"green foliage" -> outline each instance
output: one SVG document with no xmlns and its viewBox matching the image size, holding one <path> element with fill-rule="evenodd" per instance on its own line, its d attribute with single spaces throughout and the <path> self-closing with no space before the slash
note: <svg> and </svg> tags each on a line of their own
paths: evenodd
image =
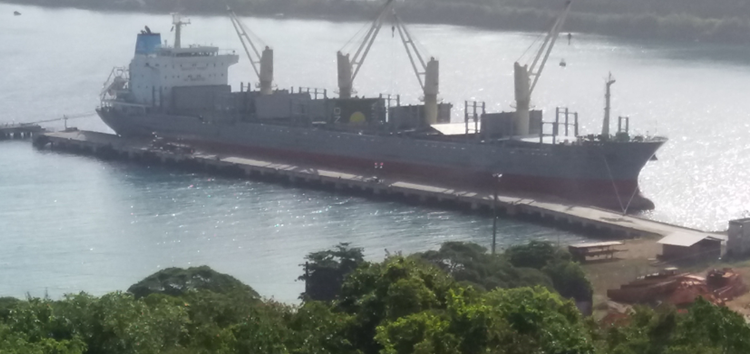
<svg viewBox="0 0 750 354">
<path fill-rule="evenodd" d="M 345 331 L 353 316 L 340 312 L 335 311 L 329 304 L 315 301 L 307 301 L 295 312 L 288 317 L 288 326 L 296 335 L 297 342 L 294 346 L 294 353 L 318 354 L 329 353 L 351 353 L 355 352 L 354 348 L 350 341 L 344 336 Z"/>
<path fill-rule="evenodd" d="M 6 320 L 11 310 L 17 306 L 21 301 L 18 299 L 10 297 L 0 297 L 0 321 Z"/>
<path fill-rule="evenodd" d="M 514 246 L 507 249 L 505 255 L 512 264 L 517 267 L 528 267 L 540 270 L 551 279 L 555 290 L 564 297 L 568 298 L 572 298 L 578 301 L 592 301 L 593 291 L 590 283 L 586 277 L 584 272 L 580 265 L 571 261 L 571 256 L 568 252 L 556 247 L 550 242 L 532 241 L 527 244 Z"/>
<path fill-rule="evenodd" d="M 491 353 L 515 354 L 538 353 L 563 354 L 699 354 L 750 353 L 750 327 L 742 316 L 727 309 L 699 299 L 685 314 L 667 306 L 654 309 L 639 306 L 622 327 L 600 327 L 590 318 L 584 320 L 573 304 L 542 286 L 478 291 L 471 286 L 464 286 L 431 262 L 438 260 L 462 259 L 461 263 L 449 263 L 455 270 L 479 260 L 472 268 L 482 269 L 484 250 L 474 245 L 454 244 L 445 247 L 442 257 L 432 254 L 430 263 L 420 257 L 390 257 L 379 263 L 363 263 L 344 280 L 339 300 L 331 302 L 307 301 L 298 307 L 259 299 L 242 287 L 217 287 L 221 292 L 203 289 L 185 291 L 176 296 L 160 293 L 137 298 L 131 294 L 117 292 L 98 297 L 83 293 L 70 295 L 56 301 L 48 299 L 2 300 L 4 316 L 0 318 L 0 354 L 239 354 L 243 353 L 302 354 L 468 354 Z M 557 255 L 552 263 L 534 265 L 564 273 L 576 271 L 565 268 L 565 255 Z M 504 256 L 497 256 L 501 261 L 511 264 Z M 534 246 L 547 254 L 548 248 Z"/>
<path fill-rule="evenodd" d="M 673 308 L 665 307 L 654 310 L 643 307 L 637 308 L 636 312 L 630 316 L 630 323 L 626 326 L 607 329 L 605 349 L 613 353 L 625 354 L 636 353 L 659 354 L 698 353 L 750 353 L 750 328 L 742 316 L 724 307 L 714 305 L 703 299 L 699 299 L 688 310 L 687 314 L 680 314 Z"/>
<path fill-rule="evenodd" d="M 689 348 L 693 345 L 698 345 L 707 348 L 719 348 L 724 353 L 750 353 L 750 328 L 745 320 L 740 314 L 733 312 L 725 307 L 715 306 L 700 298 L 690 309 L 689 313 L 679 324 L 676 332 L 673 336 L 676 347 Z"/>
<path fill-rule="evenodd" d="M 545 266 L 542 270 L 552 281 L 555 290 L 562 296 L 566 298 L 572 298 L 578 301 L 592 301 L 593 291 L 591 284 L 586 277 L 585 273 L 579 264 L 568 261 L 559 261 L 552 262 Z"/>
<path fill-rule="evenodd" d="M 22 332 L 14 331 L 9 327 L 0 323 L 0 353 L 7 354 L 81 354 L 86 353 L 86 348 L 85 344 L 79 337 L 71 340 L 57 340 L 49 338 L 44 338 L 34 342 L 30 342 L 26 335 Z"/>
<path fill-rule="evenodd" d="M 461 353 L 459 346 L 460 340 L 449 331 L 450 322 L 441 316 L 428 312 L 421 312 L 397 319 L 377 328 L 376 340 L 384 347 L 379 353 L 386 354 L 446 354 Z"/>
<path fill-rule="evenodd" d="M 511 288 L 541 286 L 557 290 L 564 298 L 573 298 L 577 301 L 592 301 L 592 288 L 581 267 L 572 261 L 569 253 L 554 246 L 547 242 L 532 241 L 528 244 L 510 247 L 504 254 L 494 256 L 487 253 L 487 249 L 476 244 L 459 242 L 445 242 L 438 251 L 429 251 L 413 255 L 431 263 L 451 275 L 455 280 L 464 285 L 471 285 L 479 289 L 492 290 L 498 288 Z"/>
<path fill-rule="evenodd" d="M 320 301 L 332 301 L 338 297 L 340 289 L 345 277 L 364 262 L 363 249 L 350 247 L 348 243 L 339 243 L 334 249 L 310 253 L 305 257 L 306 261 L 303 265 L 303 274 L 297 279 L 305 282 L 305 290 L 299 298 Z"/>
<path fill-rule="evenodd" d="M 377 264 L 364 264 L 350 275 L 343 284 L 341 298 L 337 305 L 338 310 L 352 316 L 346 329 L 346 339 L 365 353 L 377 353 L 383 348 L 375 340 L 376 328 L 385 321 L 393 321 L 399 318 L 424 311 L 445 308 L 445 302 L 450 290 L 457 286 L 455 282 L 445 273 L 425 262 L 415 259 L 396 256 Z"/>
<path fill-rule="evenodd" d="M 594 347 L 588 335 L 580 314 L 575 306 L 571 303 L 563 300 L 558 296 L 541 287 L 504 290 L 499 289 L 487 294 L 485 304 L 497 312 L 499 316 L 505 320 L 511 329 L 511 338 L 505 338 L 499 342 L 498 348 L 513 348 L 514 344 L 520 344 L 509 352 L 572 353 L 594 353 Z"/>
<path fill-rule="evenodd" d="M 594 353 L 594 347 L 583 326 L 580 315 L 572 304 L 563 301 L 556 295 L 541 287 L 506 290 L 498 289 L 478 296 L 466 293 L 462 290 L 451 291 L 445 310 L 424 311 L 386 322 L 377 328 L 376 340 L 384 347 L 381 353 L 394 354 L 423 353 Z"/>
<path fill-rule="evenodd" d="M 160 293 L 173 296 L 180 296 L 188 292 L 201 289 L 219 293 L 238 291 L 247 293 L 250 297 L 259 298 L 259 295 L 249 286 L 244 284 L 235 278 L 229 275 L 217 272 L 206 266 L 192 267 L 187 269 L 177 268 L 169 268 L 161 270 L 151 275 L 130 287 L 127 291 L 133 294 L 137 298 L 142 298 L 154 293 Z"/>
<path fill-rule="evenodd" d="M 569 261 L 571 257 L 569 253 L 563 251 L 557 248 L 551 242 L 532 241 L 527 244 L 512 246 L 505 251 L 505 255 L 513 266 L 520 267 L 525 267 L 537 269 L 542 269 L 550 263 L 560 261 Z"/>
<path fill-rule="evenodd" d="M 452 242 L 445 242 L 438 251 L 429 251 L 422 253 L 418 253 L 414 255 L 431 263 L 449 274 L 458 282 L 481 289 L 491 290 L 495 288 L 509 288 L 540 285 L 552 287 L 552 281 L 538 270 L 517 268 L 503 257 L 493 256 L 487 253 L 487 249 L 474 243 Z"/>
</svg>

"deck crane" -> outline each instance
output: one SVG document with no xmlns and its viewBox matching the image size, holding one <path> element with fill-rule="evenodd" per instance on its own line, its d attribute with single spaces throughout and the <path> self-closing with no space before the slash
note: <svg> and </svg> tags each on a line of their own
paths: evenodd
<svg viewBox="0 0 750 354">
<path fill-rule="evenodd" d="M 398 32 L 409 58 L 420 85 L 424 92 L 425 113 L 425 120 L 427 124 L 434 124 L 437 120 L 437 97 L 439 86 L 439 62 L 432 57 L 426 64 L 423 56 L 418 50 L 410 32 L 393 10 L 394 0 L 387 0 L 372 23 L 352 58 L 347 54 L 343 54 L 340 50 L 337 54 L 339 98 L 351 98 L 353 83 L 362 65 L 385 21 L 392 15 L 393 25 L 393 30 Z"/>
<path fill-rule="evenodd" d="M 398 16 L 394 12 L 394 25 L 398 31 L 407 53 L 418 81 L 424 93 L 424 114 L 426 123 L 431 125 L 437 123 L 438 108 L 437 103 L 437 95 L 439 91 L 439 63 L 433 56 L 426 64 L 423 57 L 419 52 L 414 41 L 410 33 Z"/>
<path fill-rule="evenodd" d="M 520 65 L 517 61 L 514 65 L 514 78 L 515 88 L 516 110 L 515 122 L 516 130 L 516 135 L 521 136 L 529 135 L 530 106 L 531 95 L 540 77 L 542 72 L 570 10 L 572 0 L 568 0 L 563 11 L 558 16 L 552 27 L 547 34 L 542 44 L 530 65 Z M 529 79 L 533 75 L 533 81 Z"/>
<path fill-rule="evenodd" d="M 267 96 L 273 92 L 272 83 L 273 85 L 273 50 L 267 46 L 263 49 L 262 54 L 258 51 L 257 47 L 248 34 L 248 30 L 233 11 L 227 6 L 230 19 L 237 34 L 243 46 L 245 52 L 254 70 L 260 81 L 260 93 Z M 253 59 L 258 58 L 259 60 Z"/>
<path fill-rule="evenodd" d="M 343 54 L 341 51 L 337 52 L 338 82 L 340 98 L 350 98 L 352 93 L 353 82 L 361 67 L 390 10 L 393 8 L 394 0 L 387 0 L 386 4 L 382 7 L 376 18 L 372 22 L 370 27 L 357 50 L 352 58 L 347 54 Z"/>
</svg>

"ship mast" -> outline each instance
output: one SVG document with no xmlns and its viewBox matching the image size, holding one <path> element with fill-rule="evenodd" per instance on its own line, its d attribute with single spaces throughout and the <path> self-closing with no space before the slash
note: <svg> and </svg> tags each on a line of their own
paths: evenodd
<svg viewBox="0 0 750 354">
<path fill-rule="evenodd" d="M 185 25 L 190 24 L 189 19 L 187 22 L 183 22 L 182 19 L 181 15 L 178 13 L 172 13 L 174 29 L 175 31 L 174 48 L 180 48 L 181 46 L 181 29 L 183 25 Z"/>
<path fill-rule="evenodd" d="M 233 11 L 227 6 L 230 19 L 237 34 L 243 46 L 245 52 L 254 70 L 260 81 L 260 93 L 266 95 L 273 93 L 273 50 L 266 45 L 261 54 L 258 50 L 256 45 L 248 34 L 248 30 Z M 254 59 L 251 51 L 259 60 Z"/>
<path fill-rule="evenodd" d="M 605 105 L 605 109 L 602 130 L 602 139 L 608 139 L 610 135 L 610 116 L 611 104 L 610 106 L 611 100 L 611 86 L 617 81 L 613 77 L 611 73 L 610 74 L 606 81 Z"/>
<path fill-rule="evenodd" d="M 548 32 L 532 63 L 523 66 L 517 62 L 514 65 L 514 76 L 516 107 L 516 113 L 515 122 L 516 130 L 515 135 L 524 136 L 529 134 L 529 116 L 531 95 L 538 82 L 547 61 L 570 10 L 572 0 L 568 0 L 564 9 L 558 17 L 552 27 Z M 534 76 L 533 82 L 529 77 Z"/>
</svg>

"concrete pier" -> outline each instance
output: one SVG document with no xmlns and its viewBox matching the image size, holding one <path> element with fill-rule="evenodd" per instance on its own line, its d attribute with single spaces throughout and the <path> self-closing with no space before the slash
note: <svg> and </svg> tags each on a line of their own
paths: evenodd
<svg viewBox="0 0 750 354">
<path fill-rule="evenodd" d="M 34 137 L 34 145 L 41 148 L 94 155 L 105 158 L 113 158 L 169 165 L 200 168 L 207 171 L 223 172 L 245 177 L 271 179 L 281 182 L 327 188 L 355 193 L 363 193 L 380 197 L 404 198 L 431 206 L 435 205 L 486 212 L 493 212 L 493 194 L 467 190 L 459 190 L 433 186 L 401 180 L 379 179 L 369 176 L 268 161 L 238 156 L 219 155 L 204 151 L 185 152 L 153 146 L 153 141 L 125 139 L 109 134 L 85 131 L 44 133 Z M 502 215 L 521 218 L 560 228 L 586 232 L 599 236 L 628 238 L 645 236 L 660 237 L 676 234 L 692 235 L 697 234 L 705 236 L 713 233 L 645 219 L 599 208 L 572 204 L 551 198 L 510 195 L 498 195 L 497 212 Z"/>
<path fill-rule="evenodd" d="M 35 135 L 43 133 L 45 130 L 40 126 L 36 124 L 9 124 L 7 125 L 0 125 L 0 140 L 21 139 L 26 139 L 31 138 Z"/>
</svg>

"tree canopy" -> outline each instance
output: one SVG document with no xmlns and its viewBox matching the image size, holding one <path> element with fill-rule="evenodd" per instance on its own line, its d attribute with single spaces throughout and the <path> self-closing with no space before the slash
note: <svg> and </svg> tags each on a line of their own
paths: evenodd
<svg viewBox="0 0 750 354">
<path fill-rule="evenodd" d="M 186 269 L 178 268 L 167 268 L 159 271 L 149 276 L 132 286 L 127 290 L 137 298 L 142 298 L 154 293 L 158 293 L 176 296 L 180 296 L 192 290 L 207 290 L 219 293 L 225 293 L 231 291 L 236 291 L 243 292 L 252 297 L 258 298 L 259 294 L 249 286 L 229 275 L 217 272 L 207 266 L 199 266 Z"/>
<path fill-rule="evenodd" d="M 345 277 L 364 262 L 363 248 L 353 248 L 347 243 L 341 243 L 333 249 L 315 252 L 308 254 L 305 258 L 306 262 L 302 264 L 303 270 L 303 274 L 297 279 L 305 282 L 305 290 L 299 298 L 306 299 L 324 301 L 330 301 L 337 298 Z"/>
<path fill-rule="evenodd" d="M 476 245 L 452 243 L 436 251 L 413 256 L 390 256 L 380 262 L 362 262 L 344 277 L 336 299 L 324 302 L 307 299 L 299 305 L 286 305 L 248 295 L 246 286 L 185 286 L 178 292 L 154 291 L 138 298 L 131 293 L 114 292 L 98 297 L 84 293 L 67 295 L 59 300 L 28 298 L 24 300 L 0 299 L 0 353 L 19 354 L 157 354 L 303 353 L 322 354 L 463 354 L 498 353 L 609 354 L 750 353 L 750 327 L 742 316 L 725 308 L 700 300 L 685 311 L 666 307 L 654 309 L 641 307 L 617 324 L 599 324 L 581 315 L 573 303 L 554 292 L 556 285 L 483 288 L 474 284 L 488 284 L 494 269 L 522 264 L 546 277 L 549 267 L 565 260 L 565 255 L 538 243 L 493 257 Z M 193 271 L 176 269 L 152 275 L 139 284 L 161 284 L 175 274 L 187 284 L 197 269 L 214 279 L 223 275 L 202 266 Z M 505 284 L 524 284 L 517 278 L 504 274 L 509 280 Z M 542 261 L 535 257 L 547 253 L 553 260 Z M 473 281 L 458 280 L 466 274 Z M 232 285 L 236 278 L 223 278 Z"/>
<path fill-rule="evenodd" d="M 413 255 L 431 263 L 451 275 L 457 281 L 465 285 L 471 285 L 482 290 L 492 290 L 498 288 L 512 288 L 534 286 L 543 286 L 556 291 L 566 298 L 571 298 L 581 302 L 592 302 L 592 288 L 581 267 L 572 261 L 570 254 L 566 251 L 559 249 L 547 242 L 533 241 L 527 244 L 510 247 L 505 253 L 494 256 L 487 253 L 487 249 L 476 244 L 457 242 L 445 242 L 439 250 L 420 253 Z"/>
</svg>

